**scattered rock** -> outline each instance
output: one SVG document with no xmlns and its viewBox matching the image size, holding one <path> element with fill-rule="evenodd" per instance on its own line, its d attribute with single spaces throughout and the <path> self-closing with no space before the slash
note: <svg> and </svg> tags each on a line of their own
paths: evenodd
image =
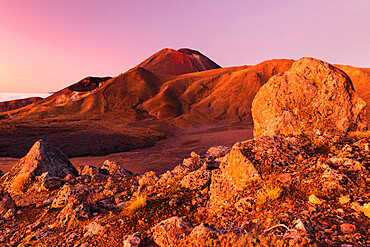
<svg viewBox="0 0 370 247">
<path fill-rule="evenodd" d="M 84 221 L 90 218 L 90 209 L 87 203 L 83 203 L 76 205 L 73 203 L 68 203 L 60 212 L 57 217 L 57 226 L 64 228 L 68 231 L 78 227 L 81 221 Z"/>
<path fill-rule="evenodd" d="M 282 74 L 278 74 L 270 78 L 268 82 L 261 88 L 255 97 L 252 104 L 252 114 L 254 122 L 254 137 L 275 135 L 282 136 L 293 136 L 297 137 L 304 136 L 311 138 L 318 134 L 329 133 L 336 135 L 344 135 L 349 131 L 361 131 L 366 129 L 366 103 L 354 91 L 352 83 L 348 76 L 342 71 L 325 62 L 312 58 L 302 58 L 294 63 L 290 69 Z"/>
<path fill-rule="evenodd" d="M 279 174 L 278 177 L 277 177 L 280 182 L 285 183 L 289 183 L 291 180 L 291 174 L 287 173 L 283 173 L 285 174 Z"/>
<path fill-rule="evenodd" d="M 211 178 L 211 172 L 210 172 L 206 170 L 197 170 L 195 171 L 190 173 L 183 178 L 180 183 L 182 187 L 187 188 L 193 190 L 200 190 L 209 185 Z"/>
<path fill-rule="evenodd" d="M 95 235 L 101 232 L 106 228 L 102 226 L 96 222 L 91 222 L 91 223 L 85 226 L 84 229 L 86 232 L 85 231 L 84 237 L 88 237 L 94 235 Z"/>
<path fill-rule="evenodd" d="M 171 207 L 178 206 L 180 202 L 181 201 L 177 198 L 172 198 L 169 202 L 169 204 Z"/>
<path fill-rule="evenodd" d="M 194 246 L 202 246 L 200 245 L 196 245 L 202 240 L 207 240 L 213 238 L 217 238 L 219 234 L 221 233 L 207 224 L 203 223 L 201 223 L 201 224 L 195 227 L 187 237 L 186 240 L 187 243 L 193 243 Z"/>
<path fill-rule="evenodd" d="M 219 158 L 224 156 L 230 152 L 231 150 L 231 148 L 230 147 L 222 146 L 214 146 L 216 147 L 212 147 L 207 150 L 206 155 L 209 157 L 215 158 Z"/>
<path fill-rule="evenodd" d="M 65 206 L 69 201 L 73 199 L 74 201 L 79 203 L 83 201 L 87 196 L 89 192 L 89 190 L 87 186 L 80 184 L 73 186 L 65 184 L 60 190 L 55 197 L 52 203 L 51 207 L 54 208 L 60 208 Z"/>
<path fill-rule="evenodd" d="M 98 168 L 94 167 L 95 166 L 86 165 L 81 168 L 80 167 L 79 174 L 80 176 L 87 175 L 92 176 L 98 173 Z"/>
<path fill-rule="evenodd" d="M 191 172 L 191 169 L 188 167 L 181 164 L 178 165 L 171 171 L 173 175 L 174 173 L 175 177 L 176 175 L 187 174 Z"/>
<path fill-rule="evenodd" d="M 352 202 L 351 204 L 351 208 L 357 212 L 357 213 L 361 213 L 364 212 L 364 207 L 359 204 L 361 203 L 356 202 Z M 370 214 L 366 215 L 368 216 L 369 218 L 370 216 L 369 217 L 368 215 L 370 215 Z"/>
<path fill-rule="evenodd" d="M 191 224 L 187 222 L 184 218 L 175 216 L 174 217 L 164 220 L 159 223 L 152 228 L 154 242 L 160 246 L 175 246 L 179 244 L 180 240 L 182 240 L 185 236 L 191 232 L 192 228 Z"/>
<path fill-rule="evenodd" d="M 210 188 L 210 196 L 209 211 L 216 212 L 223 209 L 232 208 L 236 201 L 236 195 L 245 188 L 250 181 L 260 179 L 259 173 L 251 162 L 242 152 L 239 148 L 233 148 L 230 153 L 226 155 L 224 160 L 221 164 L 219 170 L 215 170 L 212 172 L 212 176 Z"/>
<path fill-rule="evenodd" d="M 14 210 L 15 208 L 15 204 L 12 198 L 9 193 L 4 190 L 0 189 L 0 217 L 4 217 L 5 214 L 10 210 Z"/>
<path fill-rule="evenodd" d="M 365 203 L 363 206 L 363 211 L 366 216 L 370 218 L 370 203 Z"/>
<path fill-rule="evenodd" d="M 138 232 L 135 233 L 130 235 L 126 235 L 124 238 L 123 243 L 123 247 L 138 247 L 141 241 L 140 237 L 140 233 Z"/>
<path fill-rule="evenodd" d="M 182 165 L 183 165 L 189 168 L 194 171 L 198 169 L 202 166 L 204 162 L 201 158 L 197 157 L 193 158 L 195 157 L 192 157 L 184 159 Z"/>
<path fill-rule="evenodd" d="M 157 175 L 152 171 L 148 171 L 150 172 L 147 172 L 143 175 L 142 176 L 139 180 L 138 182 L 140 186 L 144 186 L 156 183 L 159 179 Z"/>
<path fill-rule="evenodd" d="M 8 220 L 12 218 L 15 214 L 15 212 L 16 212 L 14 208 L 12 208 L 8 210 L 3 216 L 4 219 Z"/>
<path fill-rule="evenodd" d="M 313 203 L 311 204 L 319 205 L 323 204 L 325 201 L 326 200 L 319 199 L 316 195 L 312 194 L 309 196 L 309 202 Z"/>
<path fill-rule="evenodd" d="M 50 178 L 46 178 L 42 184 L 42 187 L 48 190 L 52 190 L 59 189 L 61 186 L 63 182 L 61 178 L 57 177 L 48 177 Z"/>
<path fill-rule="evenodd" d="M 252 197 L 245 197 L 247 198 L 242 198 L 235 203 L 234 205 L 236 209 L 240 212 L 246 212 L 251 210 L 252 208 L 253 203 L 254 205 L 254 200 L 256 200 Z"/>
<path fill-rule="evenodd" d="M 133 175 L 133 173 L 125 169 L 119 165 L 115 162 L 108 160 L 106 160 L 101 168 L 101 169 L 105 169 L 110 173 L 107 175 L 114 176 L 114 175 L 121 176 L 129 176 Z"/>
<path fill-rule="evenodd" d="M 344 223 L 340 225 L 340 230 L 341 228 L 342 233 L 347 234 L 348 234 L 352 233 L 356 231 L 356 226 L 352 224 L 346 223 Z"/>
<path fill-rule="evenodd" d="M 350 196 L 351 195 L 342 195 L 339 199 L 339 203 L 343 205 L 349 203 L 351 201 Z"/>
</svg>

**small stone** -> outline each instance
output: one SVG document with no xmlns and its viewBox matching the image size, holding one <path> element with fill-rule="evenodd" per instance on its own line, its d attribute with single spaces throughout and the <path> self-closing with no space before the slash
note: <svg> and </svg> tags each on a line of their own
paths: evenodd
<svg viewBox="0 0 370 247">
<path fill-rule="evenodd" d="M 180 217 L 174 216 L 174 217 L 164 220 L 159 223 L 152 228 L 154 242 L 160 246 L 176 246 L 184 236 L 191 232 L 192 228 L 191 224 L 188 222 L 182 217 Z"/>
<path fill-rule="evenodd" d="M 316 195 L 312 194 L 309 196 L 309 200 L 312 204 L 319 205 L 323 204 L 325 201 L 326 200 L 319 199 Z"/>
<path fill-rule="evenodd" d="M 346 223 L 341 224 L 340 226 L 342 233 L 343 233 L 347 234 L 352 233 L 356 231 L 356 226 L 352 224 Z"/>
<path fill-rule="evenodd" d="M 71 174 L 69 174 L 65 176 L 64 180 L 67 181 L 71 181 L 73 179 L 73 175 Z"/>
<path fill-rule="evenodd" d="M 135 233 L 131 235 L 126 235 L 124 238 L 123 243 L 123 247 L 135 247 L 139 246 L 140 242 L 141 242 L 140 237 L 140 233 L 138 232 L 136 233 Z"/>
<path fill-rule="evenodd" d="M 357 202 L 352 202 L 351 204 L 351 208 L 357 212 L 360 213 L 364 212 L 364 207 L 362 206 Z M 370 211 L 369 213 L 367 216 L 369 217 L 370 217 L 369 214 L 370 215 Z"/>
<path fill-rule="evenodd" d="M 207 186 L 210 183 L 211 179 L 211 172 L 210 172 L 206 170 L 197 170 L 195 171 L 190 173 L 183 178 L 180 183 L 182 187 L 187 188 L 191 190 L 200 190 Z"/>
<path fill-rule="evenodd" d="M 349 202 L 350 202 L 351 198 L 350 200 L 350 195 L 342 195 L 339 199 L 340 204 L 343 204 L 341 205 L 346 204 Z"/>
<path fill-rule="evenodd" d="M 105 227 L 104 227 L 99 224 L 95 222 L 91 222 L 91 223 L 85 226 L 84 229 L 86 230 L 86 234 L 85 232 L 84 237 L 87 237 L 98 234 L 99 233 L 105 229 Z"/>
<path fill-rule="evenodd" d="M 178 206 L 180 202 L 181 201 L 177 198 L 172 198 L 169 202 L 169 204 L 171 207 Z"/>
<path fill-rule="evenodd" d="M 58 177 L 50 177 L 45 179 L 42 185 L 45 189 L 50 190 L 54 190 L 60 188 L 62 184 L 62 179 Z"/>
<path fill-rule="evenodd" d="M 253 202 L 254 202 L 254 198 L 252 197 L 246 197 L 241 199 L 234 204 L 235 208 L 240 212 L 245 212 L 251 210 Z"/>
<path fill-rule="evenodd" d="M 15 214 L 15 209 L 11 208 L 13 209 L 10 209 L 5 213 L 3 217 L 4 217 L 4 219 L 8 220 L 12 218 Z"/>
<path fill-rule="evenodd" d="M 291 181 L 291 175 L 289 173 L 286 173 L 278 175 L 278 177 L 277 177 L 279 181 L 283 183 L 287 183 Z"/>
<path fill-rule="evenodd" d="M 304 235 L 308 235 L 309 233 L 309 229 L 304 223 L 301 219 L 297 219 L 294 223 L 294 228 L 298 230 L 300 234 Z"/>
<path fill-rule="evenodd" d="M 368 204 L 364 204 L 363 207 L 363 211 L 366 216 L 370 218 L 370 203 L 366 203 Z"/>
<path fill-rule="evenodd" d="M 192 151 L 190 155 L 191 158 L 200 158 L 200 155 L 193 151 Z"/>
</svg>

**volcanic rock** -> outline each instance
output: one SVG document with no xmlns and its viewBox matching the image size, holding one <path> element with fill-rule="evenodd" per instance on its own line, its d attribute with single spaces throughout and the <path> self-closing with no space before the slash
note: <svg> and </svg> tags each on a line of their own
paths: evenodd
<svg viewBox="0 0 370 247">
<path fill-rule="evenodd" d="M 54 208 L 61 208 L 68 204 L 69 201 L 73 201 L 79 203 L 84 202 L 89 192 L 89 188 L 87 186 L 80 184 L 73 186 L 66 184 L 59 190 L 52 203 L 51 207 Z"/>
<path fill-rule="evenodd" d="M 141 241 L 140 237 L 140 233 L 138 232 L 135 233 L 130 235 L 126 235 L 124 238 L 123 243 L 123 247 L 138 247 Z"/>
<path fill-rule="evenodd" d="M 207 150 L 206 155 L 213 158 L 219 158 L 224 156 L 228 153 L 230 152 L 231 148 L 224 146 L 214 146 L 216 147 L 212 147 Z"/>
<path fill-rule="evenodd" d="M 14 210 L 15 208 L 15 204 L 9 193 L 4 190 L 0 189 L 0 217 L 2 217 L 10 210 Z"/>
<path fill-rule="evenodd" d="M 133 173 L 127 170 L 120 166 L 115 162 L 108 160 L 106 160 L 101 168 L 101 169 L 105 169 L 108 170 L 110 176 L 116 175 L 119 176 L 129 176 L 133 175 Z"/>
<path fill-rule="evenodd" d="M 184 236 L 190 233 L 192 229 L 192 227 L 190 223 L 186 221 L 183 217 L 179 217 L 175 216 L 174 217 L 164 220 L 159 223 L 152 228 L 154 242 L 160 246 L 176 246 Z"/>
<path fill-rule="evenodd" d="M 21 159 L 17 164 L 12 167 L 10 171 L 3 176 L 0 180 L 1 185 L 12 194 L 19 192 L 19 189 L 26 190 L 28 185 L 38 176 L 39 176 L 47 172 L 49 177 L 55 177 L 64 178 L 66 175 L 71 174 L 76 176 L 78 173 L 76 169 L 65 155 L 58 149 L 53 147 L 43 140 L 40 140 L 35 143 L 26 156 Z"/>
<path fill-rule="evenodd" d="M 197 170 L 195 171 L 190 173 L 183 178 L 180 183 L 182 187 L 187 188 L 191 190 L 199 190 L 203 188 L 209 184 L 211 179 L 211 172 L 206 170 Z"/>
<path fill-rule="evenodd" d="M 297 136 L 311 137 L 318 133 L 330 133 L 336 135 L 344 135 L 350 131 L 362 130 L 366 129 L 366 104 L 354 91 L 352 83 L 348 76 L 340 70 L 325 62 L 312 58 L 302 58 L 294 63 L 288 71 L 274 76 L 260 89 L 252 103 L 252 114 L 254 122 L 254 136 L 257 137 L 266 135 Z"/>
<path fill-rule="evenodd" d="M 297 162 L 300 157 L 305 157 L 306 155 L 303 149 L 304 144 L 294 138 L 266 137 L 262 137 L 240 143 L 236 143 L 222 161 L 220 167 L 212 172 L 212 177 L 210 187 L 210 191 L 209 208 L 210 212 L 214 212 L 223 211 L 235 207 L 235 203 L 240 208 L 237 202 L 243 198 L 253 196 L 252 194 L 246 194 L 245 191 L 249 191 L 253 184 L 263 183 L 263 178 L 272 174 L 281 173 L 283 169 L 291 163 Z M 264 191 L 264 186 L 262 185 L 259 191 Z"/>
<path fill-rule="evenodd" d="M 81 176 L 88 175 L 92 177 L 94 175 L 98 173 L 98 168 L 97 168 L 93 166 L 88 165 L 84 165 L 86 166 L 76 168 L 79 170 L 79 175 Z"/>
</svg>

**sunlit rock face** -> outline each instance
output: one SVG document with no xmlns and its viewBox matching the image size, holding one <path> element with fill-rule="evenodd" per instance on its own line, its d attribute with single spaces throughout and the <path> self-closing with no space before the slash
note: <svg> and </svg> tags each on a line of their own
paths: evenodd
<svg viewBox="0 0 370 247">
<path fill-rule="evenodd" d="M 328 133 L 338 135 L 344 135 L 349 131 L 363 130 L 366 129 L 366 103 L 355 92 L 350 78 L 342 71 L 323 61 L 312 58 L 302 58 L 294 63 L 292 67 L 286 72 L 273 76 L 260 90 L 257 94 L 252 104 L 252 114 L 254 122 L 254 137 L 273 135 L 303 137 L 309 137 L 319 133 Z"/>
</svg>

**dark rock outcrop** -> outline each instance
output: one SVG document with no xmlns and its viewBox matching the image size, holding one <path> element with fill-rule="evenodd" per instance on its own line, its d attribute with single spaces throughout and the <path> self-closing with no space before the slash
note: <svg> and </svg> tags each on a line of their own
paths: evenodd
<svg viewBox="0 0 370 247">
<path fill-rule="evenodd" d="M 0 180 L 2 187 L 12 194 L 22 193 L 27 189 L 38 176 L 47 173 L 48 177 L 55 177 L 64 178 L 69 174 L 77 176 L 78 172 L 65 155 L 58 149 L 53 147 L 43 140 L 40 140 L 35 143 L 26 156 L 21 159 L 10 171 L 3 176 Z"/>
<path fill-rule="evenodd" d="M 9 193 L 4 190 L 0 189 L 0 218 L 7 214 L 8 211 L 10 210 L 14 210 L 15 208 L 15 204 L 13 200 L 9 194 Z"/>
</svg>

